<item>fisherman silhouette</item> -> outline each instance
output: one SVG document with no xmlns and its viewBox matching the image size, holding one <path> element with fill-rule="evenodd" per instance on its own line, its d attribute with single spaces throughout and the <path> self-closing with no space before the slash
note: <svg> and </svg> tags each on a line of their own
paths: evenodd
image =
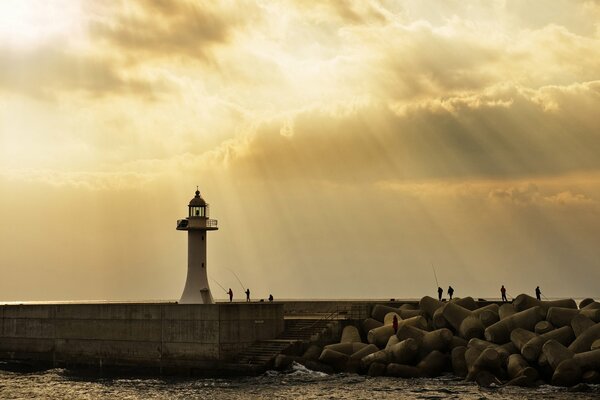
<svg viewBox="0 0 600 400">
<path fill-rule="evenodd" d="M 541 300 L 541 291 L 538 285 L 535 290 L 537 300 Z"/>
<path fill-rule="evenodd" d="M 233 296 L 233 292 L 231 288 L 229 288 L 228 292 L 227 292 L 229 296 L 230 302 L 232 302 Z"/>
<path fill-rule="evenodd" d="M 451 286 L 449 286 L 448 291 L 449 299 L 452 300 L 453 296 L 454 290 Z"/>
<path fill-rule="evenodd" d="M 393 322 L 392 326 L 393 325 L 394 332 L 396 335 L 398 328 L 398 320 L 397 315 L 394 315 L 393 318 Z"/>
<path fill-rule="evenodd" d="M 268 302 L 273 302 L 274 299 L 272 294 L 270 294 L 268 300 L 270 301 Z"/>
<path fill-rule="evenodd" d="M 500 290 L 502 296 L 502 300 L 503 302 L 507 302 L 508 301 L 506 295 L 506 290 L 503 284 Z"/>
<path fill-rule="evenodd" d="M 245 292 L 246 294 L 246 301 L 249 302 L 250 302 L 250 290 L 248 287 Z"/>
<path fill-rule="evenodd" d="M 438 287 L 437 292 L 438 290 L 438 298 L 440 302 L 442 300 L 443 290 L 441 287 Z"/>
</svg>

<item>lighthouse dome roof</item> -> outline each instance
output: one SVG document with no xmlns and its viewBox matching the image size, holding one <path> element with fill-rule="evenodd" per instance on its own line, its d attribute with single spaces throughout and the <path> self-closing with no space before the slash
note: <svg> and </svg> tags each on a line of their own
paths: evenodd
<svg viewBox="0 0 600 400">
<path fill-rule="evenodd" d="M 199 206 L 206 206 L 207 203 L 205 201 L 201 196 L 199 191 L 198 189 L 195 193 L 195 197 L 190 200 L 189 205 L 190 207 Z"/>
</svg>

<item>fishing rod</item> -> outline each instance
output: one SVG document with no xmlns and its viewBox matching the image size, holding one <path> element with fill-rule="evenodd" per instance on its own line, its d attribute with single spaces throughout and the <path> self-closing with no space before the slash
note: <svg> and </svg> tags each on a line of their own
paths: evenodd
<svg viewBox="0 0 600 400">
<path fill-rule="evenodd" d="M 236 273 L 232 270 L 228 268 L 226 269 L 229 270 L 235 277 L 238 281 L 242 287 L 245 293 L 246 289 L 242 282 Z"/>
<path fill-rule="evenodd" d="M 219 282 L 214 279 L 215 278 L 210 277 L 210 279 L 214 282 L 225 291 L 226 294 L 229 294 L 229 291 L 224 288 Z"/>
<path fill-rule="evenodd" d="M 435 268 L 433 262 L 431 262 L 431 266 L 434 274 L 434 279 L 435 277 L 436 284 L 438 288 L 440 287 L 439 284 L 436 273 Z"/>
</svg>

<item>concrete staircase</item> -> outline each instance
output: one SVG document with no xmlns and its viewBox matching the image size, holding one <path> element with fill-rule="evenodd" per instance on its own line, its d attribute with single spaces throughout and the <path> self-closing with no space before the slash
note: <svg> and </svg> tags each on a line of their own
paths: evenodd
<svg viewBox="0 0 600 400">
<path fill-rule="evenodd" d="M 264 370 L 272 366 L 275 358 L 278 354 L 284 353 L 292 351 L 296 348 L 302 348 L 303 344 L 319 342 L 322 340 L 327 340 L 329 335 L 339 328 L 340 321 L 328 319 L 290 318 L 285 320 L 285 330 L 278 338 L 271 340 L 258 341 L 239 354 L 236 358 L 235 363 L 240 369 L 245 367 L 249 370 L 257 371 Z"/>
<path fill-rule="evenodd" d="M 331 324 L 337 322 L 335 321 L 323 319 L 287 319 L 285 329 L 283 333 L 277 338 L 284 340 L 296 340 L 313 342 L 318 340 L 320 335 L 324 334 L 325 332 Z"/>
</svg>

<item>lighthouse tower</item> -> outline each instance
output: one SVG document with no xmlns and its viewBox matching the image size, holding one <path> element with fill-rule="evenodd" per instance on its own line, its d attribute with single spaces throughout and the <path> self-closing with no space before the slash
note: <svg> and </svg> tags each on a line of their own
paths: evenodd
<svg viewBox="0 0 600 400">
<path fill-rule="evenodd" d="M 184 289 L 179 303 L 184 304 L 213 304 L 214 302 L 208 283 L 207 272 L 207 259 L 206 255 L 207 241 L 207 232 L 218 229 L 217 224 L 217 220 L 209 219 L 209 206 L 201 196 L 199 190 L 196 190 L 194 198 L 190 201 L 188 206 L 189 210 L 188 217 L 177 221 L 177 230 L 188 231 L 188 260 L 187 277 Z"/>
</svg>

